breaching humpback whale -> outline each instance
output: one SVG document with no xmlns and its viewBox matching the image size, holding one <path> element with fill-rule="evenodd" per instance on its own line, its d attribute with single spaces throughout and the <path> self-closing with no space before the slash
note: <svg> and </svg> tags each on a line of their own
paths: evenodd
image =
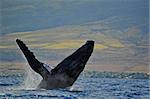
<svg viewBox="0 0 150 99">
<path fill-rule="evenodd" d="M 48 67 L 48 66 L 36 59 L 36 57 L 34 55 L 22 41 L 18 39 L 16 39 L 16 41 L 19 47 L 23 53 L 27 60 L 31 68 L 37 73 L 41 75 L 43 79 L 40 83 L 37 88 L 40 89 L 49 89 L 60 88 L 64 88 L 72 86 L 74 82 L 75 82 L 79 75 L 83 70 L 87 62 L 93 51 L 94 47 L 94 41 L 90 40 L 88 41 L 82 46 L 72 54 L 66 58 L 61 62 L 54 68 L 53 69 Z"/>
</svg>

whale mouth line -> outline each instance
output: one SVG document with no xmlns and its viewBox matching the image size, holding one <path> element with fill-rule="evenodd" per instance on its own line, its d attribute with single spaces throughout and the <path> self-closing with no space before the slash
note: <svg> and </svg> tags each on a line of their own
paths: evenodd
<svg viewBox="0 0 150 99">
<path fill-rule="evenodd" d="M 83 70 L 93 51 L 94 47 L 94 41 L 90 40 L 89 40 L 83 45 L 73 53 L 69 56 L 67 57 L 54 68 L 50 68 L 52 67 L 44 63 L 39 61 L 29 49 L 23 42 L 22 40 L 16 39 L 16 41 L 19 47 L 23 53 L 26 59 L 30 66 L 34 71 L 42 76 L 44 81 L 46 82 L 47 86 L 46 88 L 50 88 L 61 87 L 71 86 L 76 80 L 80 74 Z M 64 82 L 58 82 L 59 80 L 57 79 L 60 79 L 56 77 L 57 75 L 65 75 L 64 74 L 68 76 L 66 79 L 65 76 L 63 78 L 64 79 L 70 83 L 60 84 Z M 57 83 L 53 85 L 48 84 L 49 83 L 53 84 L 52 83 L 52 81 L 46 81 L 44 80 L 51 79 L 54 81 L 54 84 L 56 79 L 58 83 Z M 74 79 L 71 81 L 69 81 L 69 79 Z M 42 86 L 41 88 L 43 88 Z"/>
</svg>

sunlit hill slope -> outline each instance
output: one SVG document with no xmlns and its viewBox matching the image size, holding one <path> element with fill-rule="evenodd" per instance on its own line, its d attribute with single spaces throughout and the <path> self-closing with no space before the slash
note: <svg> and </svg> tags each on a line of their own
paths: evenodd
<svg viewBox="0 0 150 99">
<path fill-rule="evenodd" d="M 95 70 L 110 71 L 143 71 L 147 71 L 148 65 L 148 58 L 147 54 L 148 46 L 142 38 L 141 41 L 143 41 L 139 44 L 135 43 L 135 38 L 132 39 L 132 37 L 136 37 L 139 31 L 136 27 L 132 27 L 129 29 L 123 32 L 119 30 L 115 29 L 106 24 L 107 20 L 104 21 L 90 22 L 85 24 L 77 25 L 69 25 L 53 28 L 35 31 L 27 32 L 21 32 L 2 35 L 0 38 L 0 49 L 2 53 L 1 54 L 1 61 L 10 62 L 10 61 L 25 62 L 25 61 L 21 55 L 19 50 L 15 42 L 16 37 L 17 38 L 23 40 L 41 61 L 52 62 L 53 65 L 55 65 L 78 48 L 88 40 L 94 40 L 95 42 L 95 49 L 93 54 L 89 62 L 88 63 L 87 69 Z M 135 70 L 134 68 L 135 66 L 139 67 Z M 113 20 L 115 19 L 114 17 Z"/>
</svg>

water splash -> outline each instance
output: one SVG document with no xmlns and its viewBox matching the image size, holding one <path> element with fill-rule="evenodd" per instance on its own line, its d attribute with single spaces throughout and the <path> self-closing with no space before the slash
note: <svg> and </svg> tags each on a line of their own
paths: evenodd
<svg viewBox="0 0 150 99">
<path fill-rule="evenodd" d="M 69 88 L 69 92 L 82 92 L 84 88 L 81 88 L 84 86 L 80 86 L 74 85 Z"/>
<path fill-rule="evenodd" d="M 36 88 L 42 79 L 42 77 L 31 69 L 32 68 L 28 66 L 30 65 L 25 64 L 27 65 L 23 67 L 26 67 L 24 68 L 25 72 L 25 79 L 23 83 L 20 88 L 22 89 L 26 89 L 31 90 L 29 89 L 33 90 L 31 89 L 36 89 Z"/>
</svg>

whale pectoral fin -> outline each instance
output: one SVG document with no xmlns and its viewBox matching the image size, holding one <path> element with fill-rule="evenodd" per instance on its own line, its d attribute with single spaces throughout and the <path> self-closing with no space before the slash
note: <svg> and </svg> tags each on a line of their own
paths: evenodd
<svg viewBox="0 0 150 99">
<path fill-rule="evenodd" d="M 37 60 L 34 55 L 33 52 L 31 52 L 28 48 L 23 42 L 24 41 L 22 41 L 18 39 L 16 39 L 16 41 L 19 47 L 23 53 L 27 60 L 30 66 L 34 71 L 38 73 L 44 78 L 46 78 L 46 77 L 49 73 L 49 72 L 43 65 L 43 63 Z"/>
<path fill-rule="evenodd" d="M 51 74 L 53 75 L 58 74 L 65 73 L 70 77 L 72 77 L 75 81 L 79 75 L 83 70 L 85 66 L 93 51 L 94 45 L 94 41 L 87 41 L 87 43 L 85 44 L 77 50 L 71 55 L 66 58 L 61 62 L 53 69 L 52 68 Z"/>
</svg>

